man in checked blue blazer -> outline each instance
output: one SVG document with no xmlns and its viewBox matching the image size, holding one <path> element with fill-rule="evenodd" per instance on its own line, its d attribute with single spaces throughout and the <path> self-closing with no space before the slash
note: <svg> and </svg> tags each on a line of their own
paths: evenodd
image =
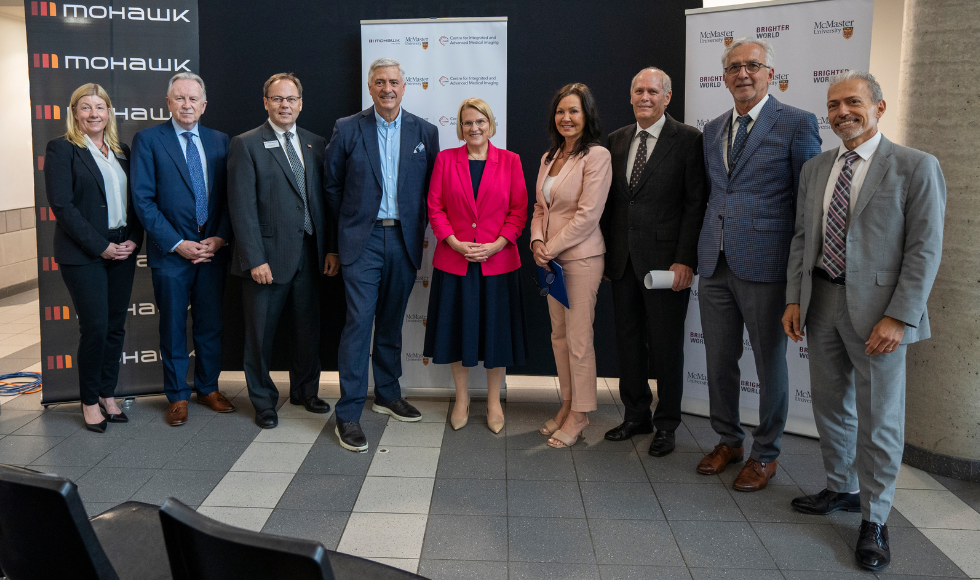
<svg viewBox="0 0 980 580">
<path fill-rule="evenodd" d="M 140 131 L 133 139 L 131 173 L 135 209 L 148 234 L 147 253 L 160 319 L 161 356 L 164 370 L 164 390 L 170 404 L 164 420 L 171 426 L 186 424 L 191 388 L 186 379 L 189 362 L 186 335 L 188 305 L 191 309 L 195 359 L 194 382 L 198 393 L 197 402 L 217 412 L 234 412 L 235 406 L 218 391 L 221 357 L 222 298 L 232 230 L 226 200 L 226 161 L 229 144 L 228 135 L 201 126 L 198 122 L 207 105 L 204 81 L 194 73 L 179 73 L 170 79 L 166 100 L 173 118 L 157 126 Z"/>
<path fill-rule="evenodd" d="M 402 398 L 400 389 L 402 329 L 407 303 L 421 265 L 423 238 L 427 220 L 426 203 L 429 181 L 440 144 L 436 127 L 399 107 L 405 90 L 402 66 L 393 59 L 381 58 L 369 66 L 368 87 L 375 105 L 354 115 L 338 120 L 325 153 L 324 183 L 325 199 L 337 226 L 339 257 L 327 258 L 326 273 L 333 276 L 343 266 L 347 304 L 347 316 L 338 354 L 341 397 L 336 405 L 337 435 L 342 447 L 354 451 L 365 451 L 369 445 L 359 423 L 367 392 L 369 356 L 374 369 L 375 397 L 372 410 L 402 421 L 420 421 L 421 413 Z M 373 350 L 371 346 L 372 326 L 374 331 Z"/>
<path fill-rule="evenodd" d="M 696 467 L 701 474 L 716 474 L 744 458 L 744 435 L 739 416 L 740 374 L 738 362 L 743 353 L 743 326 L 747 328 L 759 378 L 759 425 L 754 431 L 751 455 L 732 485 L 738 491 L 757 491 L 765 488 L 775 472 L 788 408 L 788 371 L 786 357 L 786 340 L 781 321 L 785 304 L 786 266 L 793 233 L 799 177 L 803 163 L 820 153 L 821 142 L 815 115 L 784 104 L 767 94 L 774 75 L 772 46 L 765 41 L 741 37 L 726 48 L 722 56 L 725 84 L 734 97 L 734 108 L 708 123 L 704 130 L 705 162 L 710 185 L 708 205 L 698 244 L 699 302 L 706 354 L 711 424 L 720 437 L 719 443 Z"/>
</svg>

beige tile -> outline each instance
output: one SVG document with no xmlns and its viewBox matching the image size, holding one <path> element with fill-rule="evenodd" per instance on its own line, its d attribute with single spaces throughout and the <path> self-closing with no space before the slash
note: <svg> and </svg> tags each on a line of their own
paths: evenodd
<svg viewBox="0 0 980 580">
<path fill-rule="evenodd" d="M 23 334 L 16 334 L 0 341 L 0 346 L 15 346 L 19 350 L 25 347 L 30 346 L 39 342 L 39 338 Z"/>
<path fill-rule="evenodd" d="M 416 575 L 419 565 L 419 559 L 395 558 L 367 558 L 367 559 L 380 563 L 407 571 Z"/>
<path fill-rule="evenodd" d="M 379 447 L 373 459 L 367 475 L 371 476 L 404 477 L 419 477 L 428 478 L 435 477 L 440 450 L 436 448 L 406 447 Z"/>
<path fill-rule="evenodd" d="M 420 557 L 425 530 L 427 516 L 414 514 L 361 513 L 352 513 L 338 547 L 338 551 L 362 557 L 369 557 L 415 559 Z"/>
<path fill-rule="evenodd" d="M 321 382 L 318 392 L 318 396 L 325 399 L 339 399 L 341 395 L 339 383 L 333 384 L 324 384 Z"/>
<path fill-rule="evenodd" d="M 424 447 L 437 448 L 441 447 L 445 426 L 445 419 L 439 423 L 428 423 L 420 422 L 412 423 L 400 422 L 393 420 L 389 421 L 378 444 L 381 447 Z"/>
<path fill-rule="evenodd" d="M 312 446 L 312 443 L 268 443 L 253 441 L 232 467 L 231 472 L 273 472 L 291 474 L 296 473 Z"/>
<path fill-rule="evenodd" d="M 405 513 L 428 514 L 434 483 L 434 478 L 382 477 L 369 476 L 365 478 L 353 512 Z"/>
<path fill-rule="evenodd" d="M 0 397 L 0 406 L 4 405 L 14 400 L 20 396 L 18 393 L 17 395 Z M 2 349 L 0 349 L 0 358 L 2 358 Z"/>
<path fill-rule="evenodd" d="M 273 510 L 269 508 L 214 507 L 205 507 L 201 506 L 197 511 L 201 514 L 226 524 L 258 532 L 261 531 Z"/>
<path fill-rule="evenodd" d="M 28 208 L 24 208 L 20 210 L 21 214 L 21 227 L 25 229 L 31 229 L 35 228 L 36 222 L 35 208 L 32 207 Z"/>
<path fill-rule="evenodd" d="M 11 233 L 22 229 L 21 213 L 19 209 L 17 210 L 10 210 L 3 212 L 4 216 L 6 219 L 6 232 Z"/>
<path fill-rule="evenodd" d="M 896 486 L 897 489 L 914 489 L 937 490 L 942 491 L 947 489 L 927 473 L 923 471 L 902 463 L 900 470 Z"/>
<path fill-rule="evenodd" d="M 931 541 L 965 573 L 972 578 L 980 577 L 980 535 L 980 531 L 928 529 L 923 529 L 923 534 Z"/>
<path fill-rule="evenodd" d="M 278 503 L 283 493 L 293 478 L 293 474 L 277 473 L 228 472 L 203 502 L 202 506 L 216 507 L 274 508 Z"/>
<path fill-rule="evenodd" d="M 422 415 L 420 422 L 425 423 L 445 423 L 449 408 L 449 401 L 442 401 L 426 399 L 413 399 L 408 401 L 419 410 Z M 394 421 L 389 421 L 390 427 Z"/>
<path fill-rule="evenodd" d="M 294 406 L 287 403 L 282 406 L 301 410 L 305 416 L 301 418 L 291 418 L 280 415 L 277 428 L 271 429 L 264 429 L 255 437 L 254 442 L 263 443 L 306 443 L 311 444 L 316 440 L 327 421 L 329 414 L 314 414 L 306 412 L 302 406 Z M 287 413 L 291 411 L 287 408 Z"/>
<path fill-rule="evenodd" d="M 0 234 L 0 265 L 8 265 L 29 260 L 35 259 L 37 255 L 35 231 L 34 229 L 21 230 L 12 232 L 9 231 L 4 234 Z"/>
<path fill-rule="evenodd" d="M 37 262 L 35 257 L 27 260 L 21 261 L 6 265 L 0 265 L 0 287 L 7 287 L 37 279 L 38 275 Z"/>
<path fill-rule="evenodd" d="M 893 506 L 917 528 L 930 528 L 964 530 L 980 530 L 980 515 L 968 505 L 949 491 L 897 489 Z"/>
<path fill-rule="evenodd" d="M 555 376 L 539 376 L 517 375 L 507 375 L 505 379 L 508 389 L 513 386 L 523 387 L 526 386 L 557 386 L 557 381 Z"/>
</svg>

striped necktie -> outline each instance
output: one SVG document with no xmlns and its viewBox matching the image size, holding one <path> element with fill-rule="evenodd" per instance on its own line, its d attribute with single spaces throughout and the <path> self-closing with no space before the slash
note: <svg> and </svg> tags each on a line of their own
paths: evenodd
<svg viewBox="0 0 980 580">
<path fill-rule="evenodd" d="M 847 219 L 850 201 L 850 191 L 853 174 L 852 163 L 858 159 L 858 154 L 853 151 L 849 151 L 844 154 L 845 163 L 840 172 L 827 214 L 824 249 L 823 268 L 829 273 L 832 278 L 839 278 L 846 270 L 846 231 Z"/>
</svg>

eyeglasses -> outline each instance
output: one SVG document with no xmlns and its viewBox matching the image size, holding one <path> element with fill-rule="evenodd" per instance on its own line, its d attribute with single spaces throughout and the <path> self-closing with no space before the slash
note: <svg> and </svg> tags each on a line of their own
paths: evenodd
<svg viewBox="0 0 980 580">
<path fill-rule="evenodd" d="M 277 105 L 281 105 L 285 100 L 290 106 L 294 105 L 301 100 L 301 97 L 287 97 L 276 96 L 272 97 L 265 97 Z"/>
<path fill-rule="evenodd" d="M 468 129 L 474 126 L 481 129 L 485 127 L 489 122 L 485 119 L 479 119 L 475 121 L 466 121 L 462 123 L 463 127 Z"/>
<path fill-rule="evenodd" d="M 545 279 L 547 286 L 541 287 L 539 291 L 540 296 L 548 296 L 550 292 L 550 285 L 554 283 L 556 276 L 555 272 L 552 270 L 547 273 Z"/>
<path fill-rule="evenodd" d="M 747 74 L 754 74 L 763 68 L 771 68 L 766 65 L 758 62 L 750 62 L 743 64 L 734 64 L 729 66 L 724 69 L 725 74 L 732 76 L 738 74 L 741 68 L 745 67 Z"/>
</svg>

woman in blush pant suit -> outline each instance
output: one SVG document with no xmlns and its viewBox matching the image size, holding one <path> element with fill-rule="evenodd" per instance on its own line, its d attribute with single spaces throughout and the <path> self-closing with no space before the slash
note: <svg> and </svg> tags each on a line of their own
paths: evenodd
<svg viewBox="0 0 980 580">
<path fill-rule="evenodd" d="M 531 246 L 536 264 L 546 268 L 553 258 L 562 266 L 569 303 L 568 309 L 549 295 L 548 302 L 552 325 L 552 340 L 563 403 L 555 419 L 547 422 L 541 433 L 550 436 L 548 446 L 559 448 L 573 445 L 588 422 L 587 413 L 596 409 L 596 365 L 593 338 L 593 326 L 596 298 L 603 271 L 605 247 L 599 224 L 612 179 L 610 152 L 598 144 L 601 130 L 595 100 L 589 88 L 580 82 L 564 86 L 554 97 L 551 106 L 553 117 L 549 125 L 551 147 L 542 159 L 536 186 L 536 200 L 531 227 Z"/>
</svg>

